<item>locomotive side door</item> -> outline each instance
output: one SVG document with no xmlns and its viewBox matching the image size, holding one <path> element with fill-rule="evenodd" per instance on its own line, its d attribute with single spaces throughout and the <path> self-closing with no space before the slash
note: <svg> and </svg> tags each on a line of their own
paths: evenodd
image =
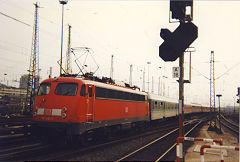
<svg viewBox="0 0 240 162">
<path fill-rule="evenodd" d="M 87 85 L 87 111 L 86 118 L 87 122 L 91 122 L 93 121 L 94 111 L 93 106 L 94 108 L 94 99 L 93 86 L 91 85 Z"/>
</svg>

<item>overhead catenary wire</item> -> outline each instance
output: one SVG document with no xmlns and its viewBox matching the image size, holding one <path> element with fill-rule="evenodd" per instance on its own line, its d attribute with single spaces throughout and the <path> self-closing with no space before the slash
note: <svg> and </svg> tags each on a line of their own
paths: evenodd
<svg viewBox="0 0 240 162">
<path fill-rule="evenodd" d="M 237 63 L 231 67 L 222 74 L 216 78 L 214 79 L 216 80 L 220 79 L 222 77 L 235 68 L 240 65 L 240 62 Z M 192 66 L 191 68 L 194 70 L 203 77 L 208 80 L 211 80 L 209 78 L 200 72 L 195 68 Z"/>
<path fill-rule="evenodd" d="M 210 78 L 209 78 L 200 72 L 195 68 L 193 66 L 190 68 L 196 71 L 196 72 L 205 78 L 205 79 L 210 80 Z"/>
<path fill-rule="evenodd" d="M 224 76 L 225 75 L 236 67 L 240 65 L 240 62 L 237 63 L 230 68 L 218 77 L 214 80 L 220 79 L 223 75 Z"/>
<path fill-rule="evenodd" d="M 0 11 L 0 14 L 13 20 L 21 23 L 27 26 L 31 27 L 31 25 L 20 20 L 6 14 Z"/>
</svg>

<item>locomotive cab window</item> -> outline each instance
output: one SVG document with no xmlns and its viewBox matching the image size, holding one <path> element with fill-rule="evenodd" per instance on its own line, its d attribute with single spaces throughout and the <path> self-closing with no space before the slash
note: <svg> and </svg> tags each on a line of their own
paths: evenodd
<svg viewBox="0 0 240 162">
<path fill-rule="evenodd" d="M 49 83 L 42 83 L 39 88 L 38 91 L 37 95 L 46 95 L 50 92 L 51 84 Z"/>
<path fill-rule="evenodd" d="M 77 92 L 78 84 L 74 83 L 59 83 L 56 88 L 55 93 L 56 95 L 71 96 L 75 96 Z"/>
</svg>

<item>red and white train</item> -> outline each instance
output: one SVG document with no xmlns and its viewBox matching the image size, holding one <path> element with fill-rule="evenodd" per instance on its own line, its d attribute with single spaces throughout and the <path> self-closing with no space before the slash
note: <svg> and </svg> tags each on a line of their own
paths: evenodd
<svg viewBox="0 0 240 162">
<path fill-rule="evenodd" d="M 71 77 L 60 77 L 56 78 L 50 78 L 43 81 L 40 85 L 35 101 L 33 112 L 33 124 L 35 128 L 42 129 L 46 128 L 60 132 L 64 132 L 71 135 L 80 135 L 90 130 L 94 130 L 100 128 L 104 128 L 112 126 L 116 126 L 120 127 L 126 124 L 135 125 L 139 123 L 146 123 L 155 120 L 176 116 L 178 115 L 178 106 L 177 101 L 154 95 L 148 95 L 148 93 L 135 90 L 131 88 L 120 86 L 113 84 L 100 82 L 87 79 Z M 202 112 L 207 110 L 200 105 L 185 105 L 185 113 Z"/>
</svg>

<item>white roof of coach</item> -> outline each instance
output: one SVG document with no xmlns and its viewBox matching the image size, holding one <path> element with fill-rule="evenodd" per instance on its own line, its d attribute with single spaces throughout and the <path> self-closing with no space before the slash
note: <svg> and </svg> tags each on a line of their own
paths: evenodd
<svg viewBox="0 0 240 162">
<path fill-rule="evenodd" d="M 178 103 L 178 100 L 176 99 L 171 98 L 163 96 L 153 95 L 155 94 L 149 94 L 149 99 L 163 101 L 175 103 Z"/>
</svg>

